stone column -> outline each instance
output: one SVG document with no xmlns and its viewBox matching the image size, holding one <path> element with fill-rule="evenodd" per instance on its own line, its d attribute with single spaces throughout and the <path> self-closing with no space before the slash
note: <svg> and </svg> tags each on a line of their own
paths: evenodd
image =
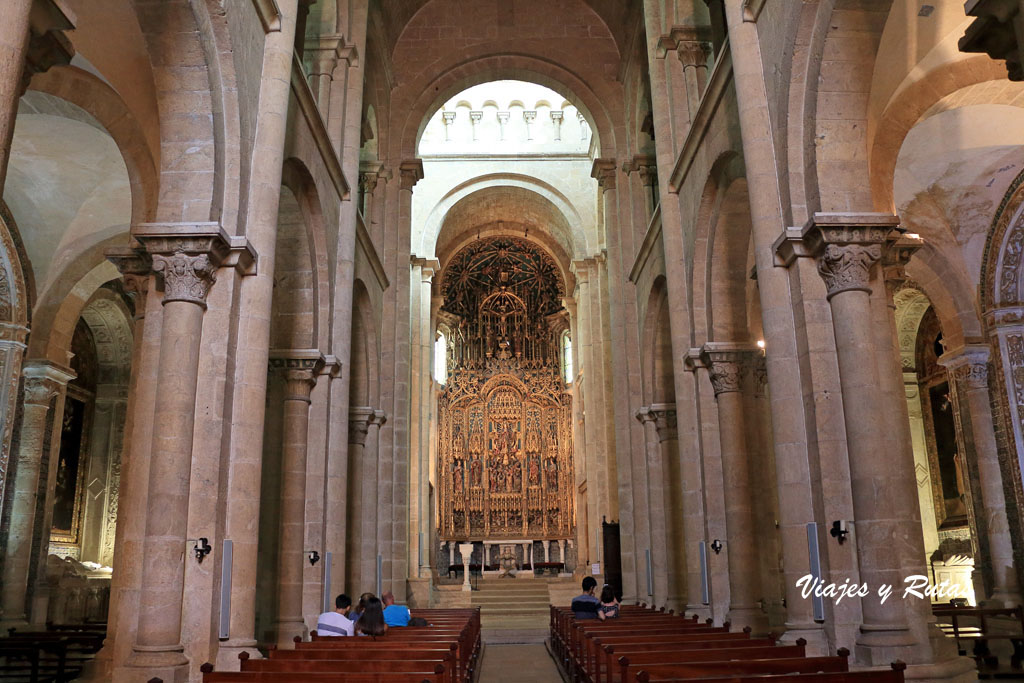
<svg viewBox="0 0 1024 683">
<path fill-rule="evenodd" d="M 347 584 L 354 594 L 360 592 L 357 588 L 373 585 L 376 560 L 376 499 L 372 482 L 376 475 L 376 467 L 369 467 L 365 450 L 369 429 L 369 425 L 374 413 L 373 408 L 366 406 L 350 406 L 348 436 L 350 472 L 349 523 L 353 525 L 353 533 L 349 534 L 349 574 Z"/>
<path fill-rule="evenodd" d="M 2 588 L 0 594 L 2 600 L 3 620 L 0 624 L 3 628 L 23 626 L 28 623 L 27 600 L 29 571 L 33 561 L 32 552 L 33 537 L 38 533 L 36 513 L 45 438 L 50 425 L 48 415 L 53 401 L 64 391 L 67 384 L 75 375 L 70 369 L 45 361 L 27 361 L 23 370 L 24 394 L 19 446 L 15 467 L 13 496 L 10 505 L 10 525 L 7 536 Z M 40 551 L 45 555 L 46 549 Z"/>
<path fill-rule="evenodd" d="M 4 498 L 11 461 L 11 449 L 13 432 L 22 368 L 22 362 L 29 329 L 16 323 L 0 323 L 0 417 L 0 471 L 0 510 L 4 510 Z"/>
<path fill-rule="evenodd" d="M 461 543 L 458 545 L 464 568 L 464 580 L 461 591 L 468 592 L 472 590 L 470 582 L 470 566 L 473 547 L 472 543 Z"/>
<path fill-rule="evenodd" d="M 692 123 L 707 84 L 707 64 L 711 49 L 711 44 L 702 36 L 703 31 L 697 27 L 685 27 L 680 34 L 676 48 L 678 57 L 683 66 L 683 71 L 689 109 L 689 118 Z"/>
<path fill-rule="evenodd" d="M 19 99 L 27 89 L 31 76 L 59 64 L 68 64 L 75 51 L 61 31 L 74 28 L 68 18 L 54 0 L 7 0 L 4 4 L 4 20 L 0 26 L 0 195 L 3 194 Z"/>
<path fill-rule="evenodd" d="M 359 185 L 361 196 L 361 211 L 366 229 L 370 231 L 372 222 L 375 217 L 374 212 L 374 198 L 377 186 L 381 178 L 382 165 L 365 162 L 360 166 L 359 181 Z"/>
<path fill-rule="evenodd" d="M 163 285 L 163 315 L 157 375 L 143 550 L 138 626 L 129 667 L 143 669 L 146 675 L 160 677 L 167 683 L 183 681 L 188 678 L 188 664 L 181 641 L 182 597 L 184 585 L 184 561 L 187 556 L 186 535 L 200 346 L 207 293 L 215 280 L 215 271 L 229 251 L 229 240 L 218 226 L 210 224 L 142 224 L 134 233 L 152 257 L 153 267 Z"/>
<path fill-rule="evenodd" d="M 681 612 L 687 603 L 687 564 L 684 549 L 686 544 L 694 545 L 697 540 L 687 537 L 684 527 L 684 496 L 673 495 L 672 482 L 680 480 L 679 465 L 679 448 L 676 404 L 656 403 L 649 407 L 650 414 L 654 417 L 654 423 L 661 452 L 664 513 L 655 516 L 656 523 L 661 525 L 659 530 L 662 535 L 652 532 L 655 539 L 663 537 L 667 546 L 662 556 L 666 558 L 668 584 L 666 590 L 667 604 Z M 658 574 L 655 575 L 656 595 L 658 586 Z"/>
<path fill-rule="evenodd" d="M 141 450 L 135 423 L 145 401 L 140 398 L 139 376 L 144 364 L 144 349 L 153 350 L 151 329 L 145 325 L 152 266 L 151 259 L 144 251 L 132 248 L 112 248 L 105 255 L 121 272 L 125 288 L 133 298 L 134 312 L 133 347 L 126 414 L 123 432 L 121 471 L 114 545 L 114 552 L 108 608 L 107 634 L 102 648 L 84 669 L 81 678 L 86 681 L 110 681 L 113 677 L 113 667 L 124 662 L 130 652 L 136 619 L 137 596 L 141 568 L 135 558 L 140 557 L 145 521 L 145 488 L 148 477 L 148 463 L 143 452 L 148 452 L 148 442 Z"/>
<path fill-rule="evenodd" d="M 601 388 L 597 383 L 600 376 L 597 366 L 598 361 L 594 341 L 594 326 L 592 310 L 596 308 L 595 295 L 593 291 L 597 278 L 591 279 L 590 271 L 593 264 L 591 260 L 573 261 L 573 270 L 577 283 L 578 338 L 574 342 L 575 359 L 581 368 L 576 374 L 581 377 L 582 396 L 576 393 L 574 402 L 580 405 L 586 447 L 580 455 L 586 479 L 587 495 L 587 509 L 579 512 L 586 516 L 588 536 L 586 540 L 588 552 L 587 558 L 591 564 L 600 560 L 599 554 L 601 527 L 600 504 L 597 482 L 603 447 L 603 431 L 599 429 L 600 424 Z M 591 418 L 587 419 L 586 410 L 591 410 Z"/>
<path fill-rule="evenodd" d="M 727 531 L 730 597 L 729 620 L 734 626 L 743 627 L 750 626 L 756 634 L 767 632 L 766 616 L 757 602 L 762 599 L 755 533 L 755 522 L 750 483 L 750 465 L 744 425 L 749 418 L 744 409 L 744 393 L 748 390 L 755 349 L 749 345 L 725 343 L 707 343 L 702 350 L 702 359 L 708 368 L 718 407 L 722 463 L 725 474 L 725 504 Z"/>
<path fill-rule="evenodd" d="M 432 324 L 432 277 L 441 269 L 438 260 L 414 258 L 412 266 L 413 274 L 412 286 L 418 288 L 418 302 L 413 316 L 418 325 L 414 333 L 418 346 L 414 348 L 413 370 L 411 376 L 411 393 L 414 398 L 411 437 L 410 481 L 416 482 L 415 509 L 410 521 L 409 542 L 412 558 L 410 562 L 410 578 L 430 579 L 431 572 L 428 553 L 423 552 L 430 537 L 432 524 L 429 495 L 430 465 L 432 380 L 434 337 L 434 328 Z"/>
<path fill-rule="evenodd" d="M 914 533 L 920 538 L 920 528 L 915 528 L 916 484 L 908 489 L 906 482 L 893 475 L 893 464 L 886 436 L 878 426 L 885 423 L 878 394 L 877 364 L 870 298 L 870 271 L 881 258 L 883 244 L 898 223 L 898 217 L 882 214 L 818 214 L 804 227 L 803 240 L 825 283 L 834 326 L 846 429 L 855 521 L 853 537 L 857 544 L 861 581 L 874 588 L 883 584 L 902 586 L 900 547 L 893 548 L 898 539 L 909 539 Z M 880 666 L 901 655 L 906 658 L 905 648 L 915 643 L 909 629 L 904 601 L 890 599 L 883 604 L 874 593 L 862 600 L 863 619 L 856 646 L 858 662 Z"/>
<path fill-rule="evenodd" d="M 305 526 L 306 468 L 310 398 L 323 358 L 317 350 L 305 352 L 285 351 L 271 354 L 270 368 L 282 374 L 285 386 L 283 404 L 280 503 L 277 642 L 279 648 L 291 647 L 295 636 L 306 637 L 302 610 L 303 569 L 305 561 Z"/>
<path fill-rule="evenodd" d="M 974 456 L 977 464 L 982 507 L 984 511 L 992 570 L 992 594 L 986 602 L 993 606 L 1012 607 L 1022 603 L 1021 593 L 1013 558 L 1013 551 L 1006 511 L 1006 500 L 997 452 L 994 424 L 989 397 L 989 348 L 985 345 L 968 345 L 959 349 L 944 353 L 938 361 L 949 370 L 951 382 L 955 382 L 961 397 L 967 400 L 960 405 L 961 414 L 966 413 L 966 420 L 973 438 L 974 454 L 968 449 L 967 457 Z"/>
<path fill-rule="evenodd" d="M 668 485 L 669 479 L 665 474 L 665 465 L 664 450 L 661 444 L 661 435 L 657 429 L 658 413 L 653 407 L 643 407 L 636 414 L 636 418 L 644 425 L 646 434 L 647 478 L 645 485 L 648 490 L 650 535 L 651 541 L 649 549 L 651 560 L 651 569 L 653 581 L 650 594 L 655 604 L 664 604 L 668 595 L 667 572 L 672 563 L 673 556 L 670 550 L 670 542 L 666 532 L 666 518 L 671 523 L 672 513 L 670 509 L 672 499 L 671 490 Z M 671 410 L 673 423 L 675 419 L 674 405 L 663 408 L 662 413 Z M 642 562 L 640 567 L 641 573 L 646 573 L 646 565 Z M 641 584 L 646 588 L 646 576 L 643 575 Z"/>
</svg>

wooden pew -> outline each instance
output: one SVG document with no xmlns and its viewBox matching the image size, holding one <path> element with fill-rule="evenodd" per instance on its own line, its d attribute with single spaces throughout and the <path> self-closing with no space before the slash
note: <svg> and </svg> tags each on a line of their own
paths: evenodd
<svg viewBox="0 0 1024 683">
<path fill-rule="evenodd" d="M 638 670 L 648 664 L 667 663 L 713 662 L 722 661 L 806 657 L 805 649 L 806 641 L 799 639 L 795 645 L 724 648 L 691 650 L 665 649 L 644 649 L 645 645 L 637 645 L 635 649 L 625 647 L 618 649 L 607 645 L 604 650 L 610 661 L 618 654 L 618 681 L 623 683 L 634 680 Z M 611 672 L 613 668 L 609 663 L 607 671 Z"/>
<path fill-rule="evenodd" d="M 756 675 L 761 676 L 787 674 L 832 673 L 848 671 L 848 650 L 844 656 L 751 659 L 745 660 L 698 662 L 668 662 L 649 664 L 635 670 L 634 678 L 639 671 L 645 671 L 651 680 L 660 680 L 664 677 L 680 679 L 691 679 L 714 678 L 727 675 Z"/>
<path fill-rule="evenodd" d="M 819 673 L 800 673 L 773 675 L 756 675 L 715 676 L 700 678 L 689 678 L 673 675 L 670 671 L 661 672 L 668 667 L 659 667 L 659 672 L 652 674 L 645 670 L 638 672 L 636 679 L 639 683 L 674 681 L 713 681 L 717 683 L 903 683 L 906 664 L 899 662 L 894 662 L 889 670 Z"/>
<path fill-rule="evenodd" d="M 1003 640 L 1009 641 L 1013 648 L 1010 663 L 1012 669 L 1020 670 L 1024 664 L 1024 607 L 1002 608 L 935 606 L 932 613 L 937 617 L 950 619 L 953 634 L 959 653 L 964 656 L 967 652 L 961 641 L 973 641 L 972 655 L 979 667 L 998 668 L 998 660 L 991 652 L 989 645 L 990 641 Z M 1017 622 L 1012 632 L 994 632 L 990 630 L 992 618 L 1007 617 Z M 961 620 L 977 620 L 977 626 L 961 624 Z"/>
</svg>

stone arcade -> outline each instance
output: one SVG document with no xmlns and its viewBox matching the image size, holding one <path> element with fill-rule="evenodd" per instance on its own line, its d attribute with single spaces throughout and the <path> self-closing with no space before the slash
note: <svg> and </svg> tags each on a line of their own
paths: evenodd
<svg viewBox="0 0 1024 683">
<path fill-rule="evenodd" d="M 204 661 L 222 670 L 308 635 L 338 593 L 390 592 L 410 607 L 482 605 L 486 629 L 516 593 L 518 626 L 534 624 L 549 601 L 564 603 L 586 574 L 620 587 L 624 598 L 806 643 L 815 655 L 850 648 L 855 668 L 906 661 L 908 681 L 975 681 L 974 663 L 939 632 L 929 598 L 805 600 L 799 581 L 815 567 L 823 583 L 901 586 L 913 574 L 958 587 L 953 597 L 972 605 L 1020 605 L 1024 562 L 1024 118 L 1017 1 L 921 2 L 882 0 L 3 0 L 0 32 L 0 626 L 30 631 L 52 624 L 106 624 L 106 637 L 83 680 L 199 682 Z"/>
</svg>

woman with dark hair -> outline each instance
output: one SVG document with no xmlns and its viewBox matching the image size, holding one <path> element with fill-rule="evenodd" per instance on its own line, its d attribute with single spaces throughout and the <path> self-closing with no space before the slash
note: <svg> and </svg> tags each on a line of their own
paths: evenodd
<svg viewBox="0 0 1024 683">
<path fill-rule="evenodd" d="M 616 598 L 613 590 L 610 585 L 606 584 L 603 587 L 600 599 L 601 604 L 598 608 L 598 618 L 601 620 L 612 618 L 617 618 L 619 615 L 619 602 Z"/>
<path fill-rule="evenodd" d="M 355 631 L 357 636 L 381 636 L 387 633 L 388 627 L 384 619 L 382 602 L 377 597 L 371 597 L 366 601 L 366 605 L 364 611 L 355 625 Z"/>
</svg>

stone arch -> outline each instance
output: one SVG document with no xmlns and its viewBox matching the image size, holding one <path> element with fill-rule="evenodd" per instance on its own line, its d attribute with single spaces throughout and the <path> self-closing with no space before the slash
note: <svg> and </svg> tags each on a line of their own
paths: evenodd
<svg viewBox="0 0 1024 683">
<path fill-rule="evenodd" d="M 130 378 L 133 338 L 132 317 L 124 303 L 114 292 L 101 287 L 93 295 L 81 313 L 81 317 L 93 332 L 98 362 L 98 380 L 100 384 L 109 384 L 127 387 Z"/>
<path fill-rule="evenodd" d="M 748 254 L 751 240 L 751 222 L 746 178 L 734 178 L 721 191 L 721 198 L 715 216 L 712 236 L 708 246 L 710 258 L 709 283 L 709 341 L 747 342 L 750 335 L 747 313 Z"/>
<path fill-rule="evenodd" d="M 316 286 L 313 267 L 313 251 L 309 233 L 309 223 L 300 203 L 299 197 L 286 185 L 281 186 L 278 212 L 274 266 L 274 290 L 272 300 L 270 349 L 294 350 L 315 348 L 319 337 L 316 310 Z"/>
<path fill-rule="evenodd" d="M 857 0 L 822 0 L 818 5 L 814 36 L 821 41 L 820 46 L 812 43 L 810 52 L 821 61 L 819 77 L 804 87 L 815 89 L 815 140 L 813 165 L 802 165 L 797 168 L 813 168 L 816 175 L 820 211 L 843 211 L 866 210 L 873 206 L 868 162 L 869 104 L 873 75 L 882 34 L 893 0 L 864 3 Z M 843 102 L 844 106 L 835 106 L 836 99 Z M 850 32 L 856 32 L 856 39 L 850 39 Z M 843 150 L 853 150 L 847 155 Z"/>
<path fill-rule="evenodd" d="M 906 372 L 914 371 L 916 366 L 915 348 L 919 327 L 924 316 L 928 309 L 932 304 L 924 292 L 912 285 L 907 285 L 894 294 L 894 301 L 896 308 L 896 317 L 897 335 L 902 368 Z"/>
<path fill-rule="evenodd" d="M 501 216 L 508 216 L 507 223 L 519 222 L 533 227 L 548 238 L 549 247 L 561 252 L 559 261 L 567 271 L 568 259 L 589 253 L 592 247 L 584 233 L 581 216 L 575 206 L 559 190 L 540 180 L 519 174 L 490 174 L 476 177 L 450 190 L 435 206 L 427 217 L 419 234 L 420 242 L 413 245 L 413 250 L 427 254 L 452 253 L 446 247 L 465 232 L 486 222 L 476 223 L 477 208 L 481 202 L 491 203 L 492 210 L 491 220 L 501 220 Z M 514 221 L 522 214 L 510 205 L 512 201 L 520 202 L 522 207 L 529 208 L 534 217 L 531 221 Z"/>
<path fill-rule="evenodd" d="M 696 231 L 693 250 L 694 262 L 692 274 L 694 334 L 696 339 L 709 339 L 712 331 L 712 275 L 714 248 L 719 211 L 726 190 L 733 181 L 744 176 L 743 161 L 741 155 L 731 150 L 724 153 L 715 161 L 708 175 L 697 211 L 696 222 Z"/>
<path fill-rule="evenodd" d="M 166 0 L 160 4 L 160 11 L 136 11 L 140 27 L 153 65 L 155 78 L 168 84 L 158 100 L 161 144 L 161 154 L 158 161 L 159 193 L 154 219 L 158 221 L 177 222 L 188 216 L 195 220 L 216 220 L 221 219 L 223 179 L 218 177 L 218 168 L 224 169 L 218 161 L 219 150 L 216 127 L 221 120 L 221 112 L 216 112 L 210 70 L 220 64 L 209 65 L 210 39 L 197 19 L 191 5 L 207 10 L 205 3 L 192 3 L 187 0 Z M 171 75 L 182 69 L 194 73 L 201 69 L 206 77 L 202 80 L 175 78 Z M 188 129 L 187 139 L 181 140 L 182 132 Z M 184 164 L 189 169 L 185 174 L 180 171 Z M 177 20 L 167 21 L 172 15 Z"/>
<path fill-rule="evenodd" d="M 475 57 L 465 56 L 462 62 L 449 68 L 434 79 L 416 90 L 417 96 L 408 103 L 392 102 L 392 111 L 408 111 L 408 116 L 395 128 L 398 132 L 393 143 L 398 145 L 398 158 L 411 158 L 415 156 L 419 140 L 433 113 L 446 101 L 471 86 L 498 80 L 519 80 L 545 86 L 561 94 L 581 112 L 596 135 L 598 149 L 615 150 L 614 118 L 606 104 L 586 83 L 584 79 L 560 66 L 529 55 L 480 55 Z"/>
<path fill-rule="evenodd" d="M 126 165 L 132 196 L 132 209 L 131 218 L 133 223 L 145 222 L 154 219 L 157 196 L 159 192 L 156 159 L 160 150 L 154 152 L 148 145 L 142 127 L 116 91 L 96 76 L 75 66 L 56 67 L 36 75 L 30 83 L 30 89 L 49 94 L 74 104 L 92 115 L 106 130 L 114 140 Z"/>
<path fill-rule="evenodd" d="M 1005 67 L 984 55 L 976 55 L 968 58 L 942 64 L 899 92 L 885 109 L 875 127 L 876 133 L 872 139 L 869 160 L 871 185 L 876 211 L 894 212 L 894 178 L 898 156 L 904 140 L 912 128 L 930 113 L 932 106 L 946 96 L 968 86 L 987 81 L 1005 79 Z"/>
<path fill-rule="evenodd" d="M 980 297 L 982 311 L 988 316 L 993 309 L 1018 306 L 1024 303 L 1024 283 L 1022 279 L 1021 265 L 1024 260 L 1024 189 L 1024 172 L 1021 172 L 1011 183 L 993 218 L 985 246 L 980 279 Z"/>
<path fill-rule="evenodd" d="M 644 327 L 644 337 L 645 403 L 671 404 L 675 402 L 674 366 L 669 315 L 670 315 L 666 280 L 664 276 L 657 276 L 649 292 Z"/>
<path fill-rule="evenodd" d="M 371 406 L 377 405 L 379 397 L 377 383 L 379 350 L 374 324 L 373 306 L 366 286 L 361 279 L 356 279 L 353 286 L 352 327 L 352 346 L 350 366 L 351 375 L 350 386 L 350 405 L 354 407 Z"/>
<path fill-rule="evenodd" d="M 307 167 L 298 159 L 290 158 L 285 160 L 282 171 L 282 185 L 290 190 L 300 209 L 305 227 L 305 236 L 308 246 L 311 281 L 314 330 L 312 336 L 312 348 L 328 348 L 330 326 L 328 320 L 330 309 L 330 285 L 331 271 L 327 233 L 322 204 L 313 178 Z"/>
<path fill-rule="evenodd" d="M 17 226 L 6 205 L 0 201 L 0 323 L 26 326 L 31 316 L 30 287 L 26 276 L 30 276 L 31 272 L 24 269 L 22 265 L 24 258 L 19 247 Z"/>
</svg>

